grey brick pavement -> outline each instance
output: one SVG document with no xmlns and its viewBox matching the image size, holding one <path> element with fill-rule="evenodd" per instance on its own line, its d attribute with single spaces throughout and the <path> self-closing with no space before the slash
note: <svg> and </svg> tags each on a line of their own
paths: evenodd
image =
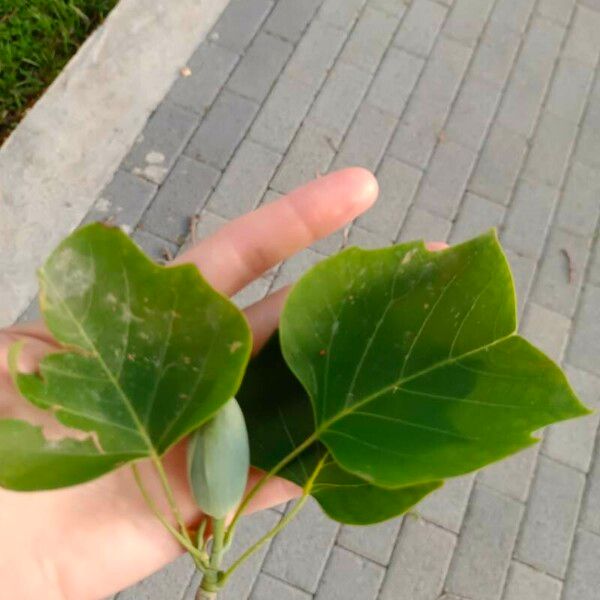
<svg viewBox="0 0 600 600">
<path fill-rule="evenodd" d="M 206 236 L 227 220 L 274 199 L 318 174 L 353 163 L 375 170 L 382 186 L 379 204 L 352 227 L 347 242 L 371 248 L 418 237 L 456 242 L 496 225 L 515 274 L 523 332 L 564 365 L 574 387 L 591 406 L 600 407 L 600 75 L 600 1 L 589 0 L 232 0 L 213 32 L 189 60 L 191 75 L 178 79 L 86 220 L 109 217 L 133 231 L 134 238 L 158 259 L 184 245 L 191 215 L 200 215 L 196 234 Z M 452 481 L 409 516 L 370 528 L 338 527 L 310 503 L 298 520 L 237 574 L 223 598 L 263 600 L 374 600 L 598 600 L 600 596 L 600 444 L 597 437 L 599 416 L 547 429 L 542 444 L 474 475 Z M 340 232 L 271 271 L 235 297 L 244 306 L 297 277 L 306 268 L 342 247 L 345 238 Z M 191 600 L 194 583 L 190 562 L 184 559 L 118 596 L 119 600 Z M 273 509 L 245 520 L 234 552 L 277 522 L 282 512 Z"/>
</svg>

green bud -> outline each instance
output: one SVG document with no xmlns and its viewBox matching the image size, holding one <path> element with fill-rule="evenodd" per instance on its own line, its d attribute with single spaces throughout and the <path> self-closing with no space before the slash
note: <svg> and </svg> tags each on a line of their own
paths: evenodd
<svg viewBox="0 0 600 600">
<path fill-rule="evenodd" d="M 189 482 L 196 502 L 202 511 L 213 518 L 222 519 L 239 504 L 243 496 L 247 481 L 249 465 L 249 446 L 247 429 L 242 412 L 236 400 L 232 398 L 216 414 L 212 419 L 193 433 L 189 440 L 187 457 Z"/>
</svg>

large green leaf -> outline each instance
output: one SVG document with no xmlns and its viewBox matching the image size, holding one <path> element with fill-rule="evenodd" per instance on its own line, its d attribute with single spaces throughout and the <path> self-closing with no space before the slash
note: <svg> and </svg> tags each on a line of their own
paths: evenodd
<svg viewBox="0 0 600 600">
<path fill-rule="evenodd" d="M 193 265 L 162 267 L 149 260 L 121 230 L 94 223 L 77 231 L 62 242 L 39 272 L 41 305 L 46 324 L 64 350 L 43 358 L 38 374 L 14 374 L 20 393 L 41 408 L 52 410 L 59 421 L 70 427 L 96 433 L 97 446 L 88 441 L 46 442 L 36 428 L 21 422 L 3 422 L 0 431 L 0 484 L 12 489 L 38 489 L 65 486 L 86 481 L 133 459 L 159 455 L 211 417 L 237 390 L 251 350 L 251 335 L 244 317 L 230 301 L 211 289 Z"/>
<path fill-rule="evenodd" d="M 238 401 L 244 413 L 250 435 L 251 459 L 254 465 L 266 471 L 270 470 L 293 451 L 314 432 L 314 420 L 309 399 L 304 389 L 284 362 L 280 348 L 278 336 L 274 336 L 256 358 L 251 361 L 238 394 Z M 330 517 L 344 523 L 363 525 L 379 522 L 403 513 L 432 491 L 440 486 L 441 482 L 433 482 L 397 489 L 386 489 L 377 487 L 360 478 L 341 469 L 328 454 L 326 449 L 320 442 L 316 442 L 280 471 L 280 475 L 304 487 L 323 460 L 323 464 L 310 491 Z"/>
<path fill-rule="evenodd" d="M 284 307 L 280 327 L 282 350 L 286 361 L 307 390 L 313 405 L 317 435 L 341 467 L 380 486 L 398 487 L 437 480 L 466 473 L 535 443 L 531 432 L 553 422 L 586 414 L 557 365 L 516 334 L 514 289 L 508 265 L 493 231 L 466 243 L 436 253 L 428 252 L 422 243 L 410 243 L 372 252 L 351 248 L 315 266 L 294 287 Z"/>
</svg>

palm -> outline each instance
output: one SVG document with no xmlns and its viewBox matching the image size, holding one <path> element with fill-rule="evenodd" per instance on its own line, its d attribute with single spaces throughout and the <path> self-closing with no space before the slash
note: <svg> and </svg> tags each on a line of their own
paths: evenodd
<svg viewBox="0 0 600 600">
<path fill-rule="evenodd" d="M 0 489 L 0 582 L 16 599 L 45 598 L 52 600 L 101 598 L 131 584 L 175 558 L 181 550 L 147 508 L 128 468 L 123 468 L 98 480 L 74 488 L 33 494 L 17 494 Z M 346 224 L 371 205 L 377 194 L 377 185 L 372 175 L 361 169 L 348 169 L 319 179 L 290 194 L 281 200 L 234 221 L 181 256 L 176 262 L 191 262 L 197 265 L 207 280 L 221 292 L 232 295 L 267 270 L 297 251 Z M 8 345 L 18 338 L 27 340 L 21 359 L 21 370 L 34 370 L 40 358 L 53 348 L 53 343 L 42 323 L 33 323 L 0 332 L 0 418 L 21 418 L 44 425 L 46 436 L 64 435 L 65 431 L 47 414 L 34 408 L 19 397 L 9 377 L 6 359 Z M 201 518 L 189 494 L 185 474 L 184 446 L 180 443 L 165 459 L 167 470 L 185 521 L 192 525 Z M 277 325 L 279 313 L 285 294 L 282 290 L 246 310 L 254 335 L 255 351 L 261 346 Z M 256 510 L 280 503 L 294 496 L 296 489 L 292 484 L 276 479 L 271 481 L 251 503 L 250 510 Z M 149 464 L 141 464 L 140 468 L 147 486 L 156 498 L 161 498 L 160 486 Z M 251 472 L 250 485 L 257 475 Z M 166 502 L 160 508 L 168 510 Z"/>
</svg>

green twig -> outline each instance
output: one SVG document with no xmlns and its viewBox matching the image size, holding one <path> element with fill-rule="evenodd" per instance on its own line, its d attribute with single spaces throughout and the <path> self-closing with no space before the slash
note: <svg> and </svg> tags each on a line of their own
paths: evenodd
<svg viewBox="0 0 600 600">
<path fill-rule="evenodd" d="M 171 487 L 166 473 L 161 460 L 157 455 L 152 455 L 152 461 L 157 472 L 171 510 L 182 533 L 188 543 L 193 547 L 194 545 L 188 531 L 187 527 L 176 502 L 173 491 Z"/>
<path fill-rule="evenodd" d="M 213 536 L 210 557 L 209 567 L 206 571 L 202 580 L 198 596 L 201 598 L 206 597 L 206 591 L 210 594 L 215 594 L 221 586 L 221 577 L 220 568 L 224 552 L 224 546 L 226 529 L 225 524 L 225 519 L 215 519 L 212 519 L 212 530 Z"/>
<path fill-rule="evenodd" d="M 313 485 L 327 458 L 327 452 L 321 459 L 311 476 L 304 486 L 302 495 L 295 505 L 279 522 L 274 528 L 267 533 L 241 555 L 222 576 L 220 582 L 223 586 L 227 580 L 236 569 L 240 566 L 263 545 L 281 531 L 300 511 L 308 499 L 312 490 Z"/>
<path fill-rule="evenodd" d="M 136 483 L 147 505 L 160 522 L 169 532 L 191 555 L 199 569 L 203 571 L 209 566 L 205 562 L 200 552 L 178 531 L 170 524 L 162 512 L 161 512 L 143 484 L 141 476 L 137 467 L 134 463 L 131 467 Z"/>
<path fill-rule="evenodd" d="M 230 539 L 234 532 L 238 521 L 250 502 L 271 478 L 298 456 L 318 439 L 316 433 L 314 433 L 270 470 L 263 475 L 256 484 L 245 497 L 238 507 L 231 522 L 227 530 L 225 541 L 226 545 L 230 543 Z"/>
</svg>

